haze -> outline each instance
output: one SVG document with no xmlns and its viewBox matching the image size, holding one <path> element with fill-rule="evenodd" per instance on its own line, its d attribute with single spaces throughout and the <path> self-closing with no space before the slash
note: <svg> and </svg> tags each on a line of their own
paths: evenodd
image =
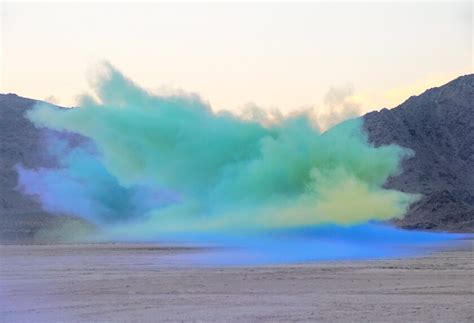
<svg viewBox="0 0 474 323">
<path fill-rule="evenodd" d="M 1 92 L 11 92 L 67 106 L 75 105 L 77 95 L 88 89 L 88 71 L 95 68 L 98 62 L 107 60 L 153 92 L 167 92 L 179 89 L 198 93 L 216 109 L 238 109 L 250 103 L 265 108 L 278 108 L 285 112 L 311 107 L 321 112 L 331 107 L 327 94 L 331 88 L 336 95 L 356 106 L 360 113 L 378 108 L 395 106 L 408 97 L 430 87 L 440 85 L 461 74 L 472 73 L 472 2 L 441 3 L 437 2 L 409 3 L 339 3 L 227 4 L 196 4 L 133 3 L 118 4 L 104 3 L 48 3 L 3 3 L 1 19 Z"/>
</svg>

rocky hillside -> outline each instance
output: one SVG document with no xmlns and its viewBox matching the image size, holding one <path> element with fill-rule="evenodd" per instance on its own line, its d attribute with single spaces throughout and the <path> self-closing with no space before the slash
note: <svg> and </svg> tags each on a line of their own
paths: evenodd
<svg viewBox="0 0 474 323">
<path fill-rule="evenodd" d="M 474 231 L 474 75 L 467 75 L 458 78 L 443 86 L 431 89 L 418 96 L 412 97 L 397 107 L 369 113 L 364 116 L 365 126 L 371 141 L 377 146 L 393 143 L 412 149 L 415 153 L 414 157 L 404 161 L 402 174 L 392 178 L 386 183 L 387 187 L 403 191 L 424 194 L 423 198 L 412 206 L 403 220 L 397 221 L 398 225 L 408 228 L 460 231 Z"/>
<path fill-rule="evenodd" d="M 52 229 L 67 226 L 83 225 L 84 221 L 66 216 L 55 216 L 45 213 L 34 199 L 25 196 L 16 190 L 17 180 L 17 174 L 14 166 L 19 163 L 31 168 L 51 166 L 55 161 L 46 159 L 46 155 L 41 153 L 45 146 L 44 132 L 34 127 L 24 116 L 24 112 L 32 107 L 37 101 L 21 97 L 14 94 L 0 95 L 0 136 L 1 140 L 0 151 L 0 243 L 21 243 L 38 242 L 42 234 L 46 234 L 45 229 Z"/>
</svg>

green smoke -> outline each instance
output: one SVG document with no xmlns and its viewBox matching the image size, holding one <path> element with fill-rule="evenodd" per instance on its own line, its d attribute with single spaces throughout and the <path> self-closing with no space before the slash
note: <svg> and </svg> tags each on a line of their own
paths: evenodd
<svg viewBox="0 0 474 323">
<path fill-rule="evenodd" d="M 77 109 L 54 109 L 42 105 L 30 112 L 29 117 L 35 124 L 56 130 L 65 130 L 90 138 L 96 147 L 99 163 L 121 188 L 127 190 L 139 186 L 146 186 L 158 190 L 166 189 L 180 195 L 179 201 L 146 209 L 141 216 L 153 231 L 181 231 L 218 229 L 291 227 L 332 223 L 345 225 L 363 223 L 372 220 L 384 220 L 402 216 L 415 197 L 404 193 L 383 188 L 384 181 L 399 171 L 399 162 L 410 152 L 393 145 L 375 148 L 369 144 L 360 119 L 349 120 L 321 134 L 312 123 L 310 116 L 304 113 L 285 118 L 273 124 L 260 122 L 265 113 L 259 110 L 259 120 L 245 120 L 228 112 L 216 113 L 196 95 L 186 94 L 159 96 L 142 89 L 108 64 L 94 85 L 95 97 L 84 95 Z M 88 185 L 96 187 L 94 176 L 87 176 L 88 167 L 69 169 L 76 178 L 87 178 Z"/>
</svg>

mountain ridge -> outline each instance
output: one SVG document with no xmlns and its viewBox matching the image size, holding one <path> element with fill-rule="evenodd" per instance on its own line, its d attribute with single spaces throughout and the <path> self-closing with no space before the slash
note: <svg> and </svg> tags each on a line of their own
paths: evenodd
<svg viewBox="0 0 474 323">
<path fill-rule="evenodd" d="M 469 74 L 457 78 L 442 86 L 429 89 L 419 95 L 411 97 L 395 108 L 371 112 L 363 116 L 365 129 L 368 134 L 370 142 L 376 146 L 395 144 L 414 150 L 415 156 L 403 161 L 401 174 L 388 179 L 385 187 L 413 193 L 420 193 L 424 196 L 417 202 L 413 204 L 403 219 L 396 221 L 397 225 L 408 228 L 462 231 L 474 231 L 474 221 L 474 74 Z"/>
</svg>

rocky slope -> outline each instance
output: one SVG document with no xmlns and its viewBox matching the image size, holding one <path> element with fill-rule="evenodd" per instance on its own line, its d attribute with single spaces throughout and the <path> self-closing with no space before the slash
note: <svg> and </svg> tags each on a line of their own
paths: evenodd
<svg viewBox="0 0 474 323">
<path fill-rule="evenodd" d="M 0 147 L 0 243 L 23 243 L 38 242 L 45 233 L 44 229 L 50 229 L 85 225 L 84 221 L 66 216 L 56 216 L 45 213 L 34 199 L 23 195 L 15 189 L 17 182 L 16 164 L 20 163 L 30 168 L 45 167 L 51 166 L 55 161 L 49 160 L 41 153 L 45 146 L 44 131 L 35 128 L 31 122 L 24 117 L 24 112 L 32 107 L 37 101 L 21 97 L 14 94 L 0 95 L 0 136 L 1 140 Z"/>
<path fill-rule="evenodd" d="M 397 107 L 369 113 L 364 116 L 364 123 L 371 142 L 378 146 L 393 143 L 412 149 L 415 153 L 414 157 L 403 161 L 403 174 L 389 179 L 385 186 L 403 191 L 423 194 L 423 198 L 412 206 L 403 220 L 397 221 L 398 225 L 408 228 L 460 231 L 474 231 L 474 75 L 467 75 L 458 78 L 441 87 L 431 89 L 418 96 L 412 97 Z"/>
</svg>

